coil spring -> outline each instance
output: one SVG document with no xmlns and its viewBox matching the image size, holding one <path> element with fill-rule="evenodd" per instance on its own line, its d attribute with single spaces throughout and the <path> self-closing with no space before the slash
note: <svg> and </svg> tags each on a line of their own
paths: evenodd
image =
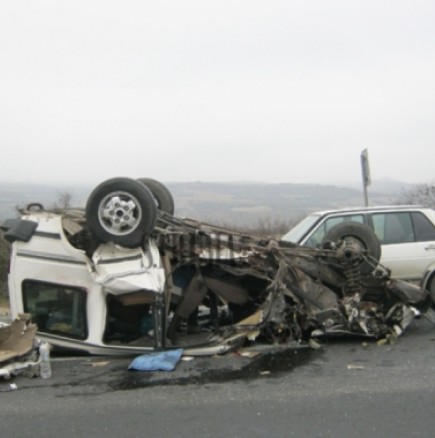
<svg viewBox="0 0 435 438">
<path fill-rule="evenodd" d="M 350 295 L 358 293 L 362 293 L 361 278 L 361 274 L 360 269 L 358 263 L 353 263 L 347 267 L 344 271 L 344 275 L 346 279 L 344 286 L 344 295 Z"/>
</svg>

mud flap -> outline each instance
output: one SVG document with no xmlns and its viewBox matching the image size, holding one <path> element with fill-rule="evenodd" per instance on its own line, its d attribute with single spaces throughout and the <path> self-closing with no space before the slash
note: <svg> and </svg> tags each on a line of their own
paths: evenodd
<svg viewBox="0 0 435 438">
<path fill-rule="evenodd" d="M 7 241 L 11 243 L 18 241 L 28 242 L 34 234 L 36 229 L 38 225 L 37 222 L 22 219 L 7 219 L 0 225 L 0 229 L 5 232 L 4 236 Z"/>
</svg>

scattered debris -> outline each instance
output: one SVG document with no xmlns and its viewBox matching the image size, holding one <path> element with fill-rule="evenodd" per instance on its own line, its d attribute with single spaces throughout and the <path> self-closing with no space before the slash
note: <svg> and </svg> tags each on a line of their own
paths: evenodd
<svg viewBox="0 0 435 438">
<path fill-rule="evenodd" d="M 29 314 L 20 314 L 9 324 L 0 324 L 0 377 L 7 379 L 20 374 L 32 377 L 39 375 L 39 364 L 37 344 L 35 337 L 36 329 L 36 325 L 31 323 Z"/>
<path fill-rule="evenodd" d="M 347 367 L 348 370 L 364 370 L 364 366 L 362 365 L 352 364 L 348 364 Z"/>
<path fill-rule="evenodd" d="M 310 338 L 308 341 L 308 345 L 313 349 L 318 349 L 322 348 L 322 344 L 313 338 Z"/>
<path fill-rule="evenodd" d="M 18 389 L 18 387 L 15 383 L 11 383 L 6 386 L 7 387 L 2 387 L 0 388 L 0 392 L 10 392 L 14 391 Z"/>
<path fill-rule="evenodd" d="M 392 345 L 396 344 L 398 340 L 398 336 L 397 334 L 393 332 L 394 333 L 387 334 L 384 338 L 377 341 L 377 345 L 379 346 L 388 345 Z"/>
<path fill-rule="evenodd" d="M 104 367 L 106 366 L 111 362 L 107 361 L 101 361 L 97 362 L 92 362 L 91 365 L 93 367 Z"/>
<path fill-rule="evenodd" d="M 242 357 L 245 357 L 252 358 L 256 357 L 262 353 L 258 351 L 256 351 L 240 350 L 236 353 Z"/>
</svg>

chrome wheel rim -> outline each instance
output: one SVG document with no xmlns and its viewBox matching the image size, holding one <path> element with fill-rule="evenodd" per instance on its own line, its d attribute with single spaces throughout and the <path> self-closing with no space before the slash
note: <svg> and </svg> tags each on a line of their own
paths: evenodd
<svg viewBox="0 0 435 438">
<path fill-rule="evenodd" d="M 128 235 L 138 228 L 143 214 L 141 206 L 136 197 L 127 192 L 119 191 L 111 193 L 104 197 L 100 203 L 98 210 L 98 216 L 101 226 L 109 233 L 113 235 L 120 236 Z"/>
</svg>

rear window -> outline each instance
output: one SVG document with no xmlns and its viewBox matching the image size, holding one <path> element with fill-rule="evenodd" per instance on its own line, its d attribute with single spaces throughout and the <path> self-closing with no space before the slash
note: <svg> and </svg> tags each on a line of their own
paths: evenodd
<svg viewBox="0 0 435 438">
<path fill-rule="evenodd" d="M 412 212 L 412 218 L 414 226 L 416 240 L 420 242 L 429 241 L 435 241 L 435 228 L 431 221 L 423 214 L 419 212 Z"/>
</svg>

